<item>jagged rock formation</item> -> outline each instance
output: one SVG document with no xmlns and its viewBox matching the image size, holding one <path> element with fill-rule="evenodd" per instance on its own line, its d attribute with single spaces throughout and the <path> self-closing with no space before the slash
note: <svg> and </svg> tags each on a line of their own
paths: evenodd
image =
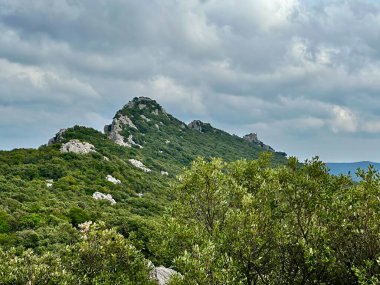
<svg viewBox="0 0 380 285">
<path fill-rule="evenodd" d="M 144 171 L 145 172 L 151 172 L 151 169 L 147 168 L 142 162 L 135 159 L 129 159 L 129 162 L 134 166 Z"/>
<path fill-rule="evenodd" d="M 124 137 L 120 134 L 125 126 L 128 126 L 137 130 L 137 128 L 130 118 L 128 116 L 124 115 L 120 115 L 119 117 L 115 117 L 110 125 L 106 125 L 104 128 L 104 132 L 107 136 L 110 139 L 119 145 L 128 147 L 132 147 L 132 145 L 138 145 L 133 141 L 133 137 L 129 137 L 127 142 L 124 141 Z"/>
<path fill-rule="evenodd" d="M 112 177 L 114 176 L 108 175 L 106 176 L 106 180 L 114 184 L 121 184 L 121 181 L 119 179 Z"/>
<path fill-rule="evenodd" d="M 202 130 L 203 122 L 199 120 L 196 120 L 192 121 L 192 122 L 188 124 L 188 127 L 191 129 L 193 129 L 197 131 L 202 132 Z"/>
<path fill-rule="evenodd" d="M 78 140 L 74 139 L 66 143 L 61 145 L 60 152 L 62 153 L 66 153 L 71 152 L 79 154 L 87 154 L 91 152 L 96 152 L 95 149 L 95 147 L 91 144 L 86 142 L 82 142 Z"/>
<path fill-rule="evenodd" d="M 167 176 L 170 174 L 166 171 L 161 171 L 161 173 L 160 171 L 161 175 L 166 175 Z"/>
<path fill-rule="evenodd" d="M 248 141 L 248 142 L 256 145 L 259 146 L 265 150 L 268 151 L 274 152 L 275 150 L 271 147 L 270 146 L 265 144 L 261 141 L 258 138 L 256 133 L 251 133 L 244 136 L 243 137 L 244 140 Z"/>
<path fill-rule="evenodd" d="M 117 203 L 116 202 L 113 198 L 112 195 L 108 194 L 104 194 L 100 192 L 94 192 L 93 194 L 93 198 L 96 200 L 106 200 L 110 202 L 112 206 L 113 205 Z"/>
<path fill-rule="evenodd" d="M 60 129 L 58 133 L 52 138 L 48 141 L 48 145 L 50 145 L 60 142 L 63 138 L 63 136 L 65 132 L 68 129 Z"/>
<path fill-rule="evenodd" d="M 157 267 L 154 267 L 150 273 L 151 280 L 152 279 L 157 281 L 159 285 L 167 285 L 170 280 L 172 276 L 179 273 L 172 269 L 161 266 Z"/>
<path fill-rule="evenodd" d="M 187 127 L 193 130 L 203 133 L 207 133 L 222 134 L 227 134 L 227 133 L 219 129 L 213 127 L 210 123 L 206 123 L 199 120 L 195 120 L 193 121 L 187 125 Z M 180 128 L 183 128 L 181 125 Z"/>
</svg>

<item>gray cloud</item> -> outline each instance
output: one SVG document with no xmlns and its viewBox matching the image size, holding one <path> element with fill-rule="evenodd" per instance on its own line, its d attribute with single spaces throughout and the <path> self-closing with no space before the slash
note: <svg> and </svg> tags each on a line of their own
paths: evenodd
<svg viewBox="0 0 380 285">
<path fill-rule="evenodd" d="M 102 129 L 102 125 L 111 119 L 115 111 L 135 96 L 148 96 L 156 99 L 170 112 L 186 122 L 195 117 L 209 121 L 218 127 L 240 135 L 255 130 L 263 140 L 276 148 L 303 158 L 318 154 L 325 160 L 380 160 L 376 147 L 380 139 L 380 80 L 380 35 L 377 28 L 380 23 L 380 4 L 371 0 L 358 2 L 351 0 L 334 1 L 296 0 L 249 0 L 131 1 L 71 0 L 36 1 L 0 0 L 0 148 L 36 146 L 43 143 L 61 127 L 80 124 Z"/>
</svg>

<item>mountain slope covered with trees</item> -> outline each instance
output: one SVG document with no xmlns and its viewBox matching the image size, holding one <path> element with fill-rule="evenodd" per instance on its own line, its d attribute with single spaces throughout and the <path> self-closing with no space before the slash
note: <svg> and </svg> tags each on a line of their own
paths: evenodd
<svg viewBox="0 0 380 285">
<path fill-rule="evenodd" d="M 322 284 L 375 284 L 379 282 L 380 235 L 378 219 L 380 212 L 380 177 L 373 168 L 359 172 L 362 182 L 354 183 L 349 176 L 330 176 L 325 164 L 316 159 L 301 164 L 294 158 L 287 159 L 284 153 L 276 152 L 252 134 L 249 141 L 230 134 L 199 121 L 187 125 L 169 114 L 156 102 L 148 98 L 139 97 L 133 100 L 117 112 L 111 124 L 106 126 L 104 133 L 89 128 L 77 126 L 59 132 L 48 144 L 36 149 L 20 149 L 0 152 L 0 284 L 157 284 L 154 275 L 155 265 L 162 265 L 177 271 L 166 284 Z"/>
</svg>

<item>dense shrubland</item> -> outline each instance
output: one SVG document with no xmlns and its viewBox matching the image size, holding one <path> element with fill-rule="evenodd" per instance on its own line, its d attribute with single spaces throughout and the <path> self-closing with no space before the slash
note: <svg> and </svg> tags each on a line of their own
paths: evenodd
<svg viewBox="0 0 380 285">
<path fill-rule="evenodd" d="M 124 107 L 120 112 L 132 120 L 136 128 L 124 126 L 121 135 L 128 139 L 130 135 L 144 148 L 119 146 L 97 130 L 76 126 L 66 130 L 54 144 L 36 149 L 18 149 L 11 151 L 0 151 L 0 284 L 46 285 L 61 284 L 153 284 L 148 275 L 153 263 L 173 268 L 182 274 L 171 281 L 171 285 L 276 284 L 378 284 L 380 277 L 380 244 L 379 240 L 380 182 L 379 174 L 372 168 L 357 173 L 363 181 L 357 183 L 344 176 L 330 176 L 325 165 L 317 159 L 299 163 L 295 158 L 287 159 L 279 153 L 266 154 L 257 159 L 265 149 L 205 124 L 200 132 L 190 128 L 167 113 L 155 101 L 135 98 L 135 108 Z M 96 151 L 87 154 L 61 153 L 60 146 L 73 139 L 92 144 Z M 147 173 L 131 164 L 128 159 L 137 159 L 153 171 Z M 95 192 L 111 196 L 117 204 L 92 198 Z M 120 183 L 114 184 L 106 179 L 110 175 Z"/>
<path fill-rule="evenodd" d="M 84 227 L 78 225 L 88 220 L 99 220 L 95 212 L 85 210 L 86 206 L 71 207 L 61 219 L 70 221 L 66 224 L 45 204 L 36 202 L 31 205 L 22 179 L 14 178 L 13 185 L 19 186 L 10 197 L 5 197 L 7 208 L 0 211 L 0 284 L 150 284 L 148 259 L 155 263 L 173 267 L 183 275 L 173 278 L 171 285 L 187 284 L 378 284 L 380 279 L 380 222 L 380 175 L 372 168 L 357 173 L 362 179 L 360 183 L 354 183 L 348 176 L 329 176 L 327 167 L 316 158 L 301 164 L 294 158 L 290 158 L 287 165 L 271 168 L 270 155 L 264 155 L 258 160 L 242 160 L 227 163 L 219 159 L 206 160 L 199 158 L 179 178 L 170 188 L 175 199 L 167 204 L 165 215 L 141 216 L 122 222 L 127 214 L 118 218 L 111 215 L 101 216 L 107 222 Z M 31 213 L 20 214 L 7 211 L 12 206 L 22 209 L 27 204 Z M 48 199 L 56 208 L 60 201 L 52 196 Z M 36 214 L 31 211 L 32 207 L 40 210 Z M 19 231 L 13 232 L 15 226 Z"/>
<path fill-rule="evenodd" d="M 380 275 L 379 259 L 380 255 L 379 225 L 380 203 L 380 178 L 373 168 L 369 168 L 367 172 L 359 171 L 362 181 L 356 185 L 346 176 L 330 176 L 325 165 L 316 158 L 301 166 L 296 159 L 290 158 L 288 165 L 271 169 L 268 157 L 264 156 L 255 161 L 239 161 L 232 163 L 226 163 L 218 159 L 209 162 L 199 159 L 180 178 L 181 182 L 176 188 L 177 200 L 163 219 L 164 226 L 158 236 L 161 246 L 157 251 L 168 265 L 173 261 L 176 268 L 183 274 L 183 278 L 176 280 L 175 284 L 378 284 Z"/>
</svg>

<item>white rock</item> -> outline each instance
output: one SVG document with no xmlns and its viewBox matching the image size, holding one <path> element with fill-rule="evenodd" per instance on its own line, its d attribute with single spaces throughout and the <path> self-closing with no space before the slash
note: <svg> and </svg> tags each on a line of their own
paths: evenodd
<svg viewBox="0 0 380 285">
<path fill-rule="evenodd" d="M 112 197 L 112 195 L 108 194 L 104 194 L 100 192 L 94 192 L 93 194 L 93 198 L 96 200 L 106 200 L 110 202 L 112 206 L 113 205 L 117 203 L 116 202 Z"/>
<path fill-rule="evenodd" d="M 124 125 L 128 126 L 137 130 L 137 128 L 133 122 L 129 117 L 125 115 L 121 115 L 118 119 L 119 122 L 123 125 Z"/>
<path fill-rule="evenodd" d="M 134 145 L 140 148 L 144 148 L 142 146 L 137 143 L 133 141 L 133 136 L 131 135 L 130 134 L 128 138 L 128 142 L 130 145 Z"/>
<path fill-rule="evenodd" d="M 62 153 L 66 153 L 71 152 L 79 154 L 87 154 L 91 152 L 96 152 L 95 149 L 95 147 L 91 144 L 86 142 L 82 142 L 78 140 L 74 139 L 66 143 L 61 146 L 60 151 Z"/>
<path fill-rule="evenodd" d="M 158 150 L 160 151 L 158 152 L 162 154 L 164 152 L 162 150 Z"/>
<path fill-rule="evenodd" d="M 172 276 L 179 273 L 172 269 L 163 267 L 164 266 L 158 266 L 160 267 L 155 267 L 150 273 L 151 280 L 152 279 L 157 281 L 159 285 L 167 285 L 170 280 Z"/>
<path fill-rule="evenodd" d="M 139 116 L 147 122 L 150 122 L 152 120 L 143 115 L 141 115 Z"/>
<path fill-rule="evenodd" d="M 168 144 L 170 143 L 170 140 L 166 140 L 165 143 Z"/>
<path fill-rule="evenodd" d="M 53 186 L 53 181 L 54 183 L 53 179 L 47 179 L 46 181 L 46 185 L 49 189 L 50 188 Z"/>
<path fill-rule="evenodd" d="M 152 110 L 152 114 L 157 115 L 158 117 L 159 113 L 159 110 L 157 109 L 156 108 L 153 112 Z"/>
<path fill-rule="evenodd" d="M 145 166 L 143 163 L 135 159 L 129 159 L 129 162 L 134 166 L 144 171 L 145 172 L 151 172 L 151 169 L 150 169 L 146 167 Z"/>
<path fill-rule="evenodd" d="M 156 125 L 155 123 L 155 127 L 159 130 L 160 130 L 160 128 L 157 123 Z"/>
<path fill-rule="evenodd" d="M 87 234 L 89 232 L 90 228 L 93 223 L 92 221 L 87 221 L 78 225 L 79 231 L 83 234 Z"/>
<path fill-rule="evenodd" d="M 125 115 L 121 115 L 117 118 L 114 118 L 111 125 L 107 125 L 104 127 L 104 131 L 108 138 L 112 140 L 117 144 L 122 146 L 131 147 L 132 145 L 131 143 L 127 142 L 124 141 L 124 137 L 120 134 L 124 127 L 127 126 L 133 128 L 137 130 L 137 128 L 129 117 Z"/>
<path fill-rule="evenodd" d="M 142 110 L 145 108 L 146 108 L 146 104 L 144 104 L 140 103 L 138 106 L 139 109 Z"/>
<path fill-rule="evenodd" d="M 119 179 L 112 177 L 114 176 L 108 175 L 106 176 L 106 180 L 114 184 L 121 184 L 121 181 Z"/>
<path fill-rule="evenodd" d="M 103 159 L 106 161 L 110 161 L 110 159 L 108 157 L 104 156 L 103 155 Z"/>
<path fill-rule="evenodd" d="M 161 171 L 161 175 L 164 175 L 168 176 L 169 174 L 169 173 L 165 171 Z"/>
<path fill-rule="evenodd" d="M 145 195 L 142 193 L 137 193 L 137 196 L 141 198 Z"/>
</svg>

